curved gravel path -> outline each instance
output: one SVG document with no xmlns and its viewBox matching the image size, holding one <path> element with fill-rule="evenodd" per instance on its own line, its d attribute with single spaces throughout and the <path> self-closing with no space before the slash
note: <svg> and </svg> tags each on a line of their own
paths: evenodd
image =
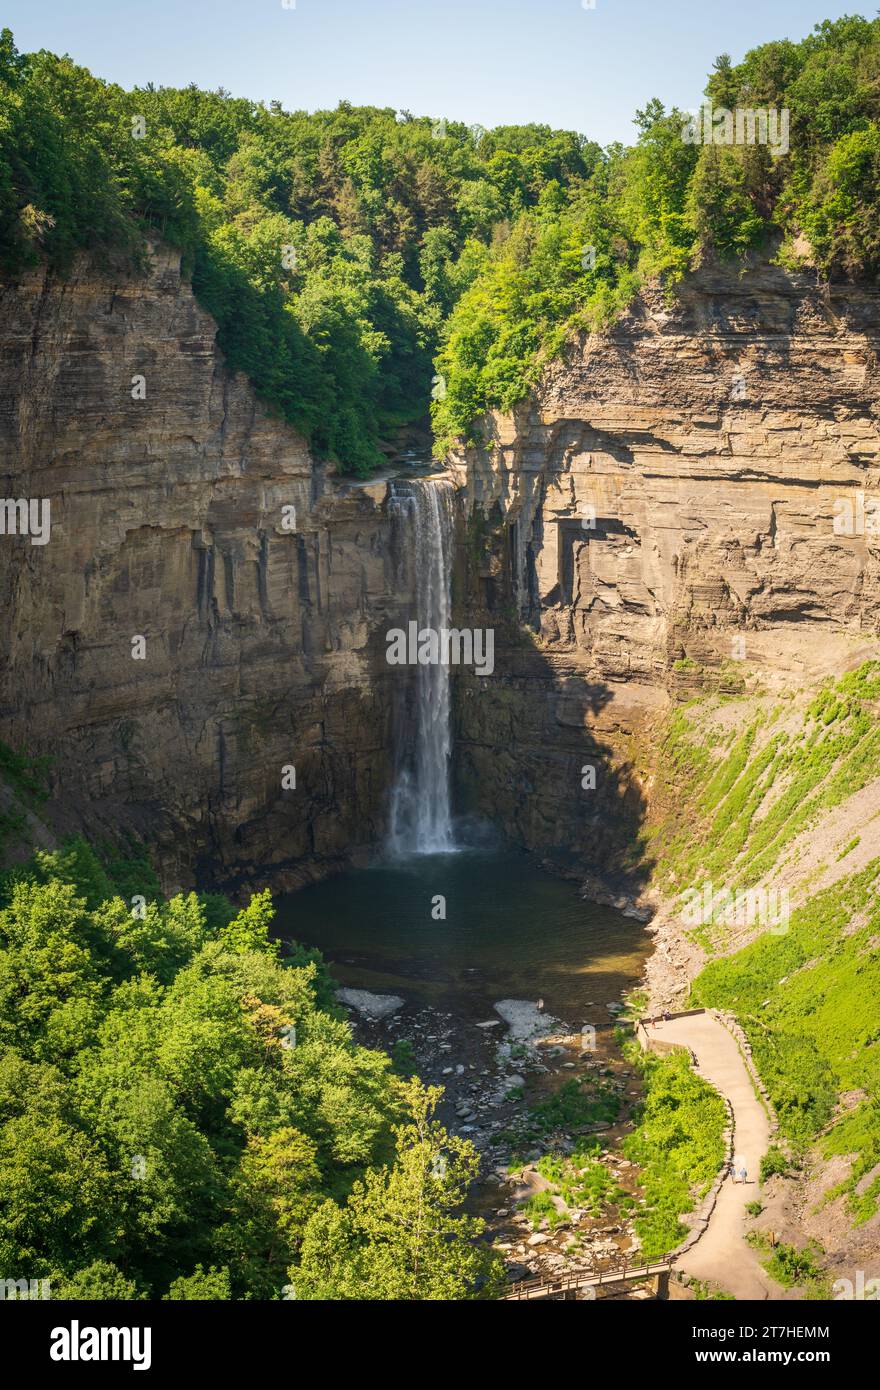
<svg viewBox="0 0 880 1390">
<path fill-rule="evenodd" d="M 759 1196 L 758 1176 L 760 1161 L 768 1148 L 770 1133 L 768 1117 L 754 1090 L 752 1081 L 733 1036 L 711 1013 L 671 1019 L 650 1027 L 649 1037 L 686 1046 L 696 1055 L 700 1074 L 731 1102 L 734 1120 L 734 1155 L 743 1158 L 747 1169 L 746 1184 L 726 1177 L 704 1234 L 676 1263 L 676 1268 L 702 1280 L 710 1280 L 740 1300 L 764 1300 L 778 1296 L 778 1292 L 761 1267 L 757 1253 L 745 1243 L 746 1204 Z"/>
</svg>

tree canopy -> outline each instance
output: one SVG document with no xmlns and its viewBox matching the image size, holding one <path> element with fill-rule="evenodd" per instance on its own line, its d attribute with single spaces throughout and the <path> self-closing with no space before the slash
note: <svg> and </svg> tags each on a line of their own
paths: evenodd
<svg viewBox="0 0 880 1390">
<path fill-rule="evenodd" d="M 367 474 L 381 458 L 380 445 L 394 427 L 424 418 L 430 400 L 439 448 L 471 436 L 481 414 L 521 399 L 572 332 L 606 325 L 652 276 L 672 283 L 710 254 L 731 258 L 767 247 L 786 264 L 832 275 L 875 277 L 880 267 L 877 194 L 880 165 L 880 20 L 850 16 L 822 23 L 803 42 L 773 41 L 748 52 L 739 64 L 721 54 L 708 80 L 705 96 L 712 109 L 788 111 L 791 128 L 783 149 L 759 143 L 692 143 L 682 138 L 687 114 L 651 99 L 635 116 L 636 140 L 604 150 L 581 134 L 534 124 L 482 130 L 457 122 L 341 102 L 334 111 L 300 112 L 192 87 L 123 89 L 52 53 L 19 54 L 8 29 L 0 34 L 0 266 L 10 274 L 43 255 L 63 269 L 77 251 L 137 258 L 152 234 L 181 248 L 198 297 L 218 320 L 220 344 L 231 366 L 248 373 L 262 396 L 343 470 Z"/>
<path fill-rule="evenodd" d="M 498 1256 L 477 1241 L 483 1223 L 457 1213 L 477 1168 L 476 1150 L 428 1119 L 440 1093 L 399 1075 L 386 1054 L 359 1046 L 331 998 L 329 976 L 316 954 L 272 940 L 270 896 L 258 893 L 244 909 L 191 893 L 163 901 L 148 866 L 136 857 L 104 861 L 80 839 L 0 876 L 0 1257 L 4 1270 L 49 1281 L 54 1297 L 89 1299 L 280 1299 L 292 1281 L 304 1296 L 349 1297 L 355 1281 L 374 1281 L 385 1299 L 489 1297 L 498 1285 Z M 442 1180 L 425 1177 L 428 1155 L 449 1153 L 449 1170 Z M 325 1232 L 339 1229 L 344 1236 L 323 1247 Z M 347 1266 L 347 1249 L 357 1250 L 357 1265 Z"/>
</svg>

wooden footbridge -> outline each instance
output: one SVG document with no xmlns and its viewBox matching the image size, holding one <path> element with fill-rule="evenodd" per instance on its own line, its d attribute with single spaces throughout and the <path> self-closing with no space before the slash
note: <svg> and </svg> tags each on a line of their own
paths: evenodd
<svg viewBox="0 0 880 1390">
<path fill-rule="evenodd" d="M 667 1275 L 675 1265 L 672 1256 L 662 1260 L 639 1264 L 625 1261 L 601 1271 L 572 1273 L 549 1278 L 539 1277 L 514 1283 L 507 1294 L 502 1295 L 503 1301 L 526 1301 L 559 1298 L 575 1298 L 579 1290 Z"/>
</svg>

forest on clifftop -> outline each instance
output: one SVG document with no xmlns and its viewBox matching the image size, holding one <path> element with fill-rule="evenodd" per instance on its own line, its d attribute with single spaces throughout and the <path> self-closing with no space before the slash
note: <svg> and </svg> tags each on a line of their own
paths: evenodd
<svg viewBox="0 0 880 1390">
<path fill-rule="evenodd" d="M 684 138 L 688 115 L 652 99 L 635 116 L 636 141 L 604 149 L 581 134 L 532 124 L 484 130 L 448 119 L 340 103 L 334 111 L 290 112 L 216 90 L 120 87 L 102 81 L 65 56 L 18 53 L 9 29 L 0 35 L 0 267 L 10 276 L 45 256 L 63 273 L 77 251 L 137 259 L 155 234 L 181 249 L 199 299 L 218 321 L 220 345 L 232 367 L 247 372 L 262 396 L 343 471 L 366 475 L 381 461 L 380 443 L 397 426 L 423 420 L 430 400 L 438 449 L 473 434 L 474 423 L 490 407 L 511 408 L 574 331 L 606 326 L 649 278 L 672 284 L 708 256 L 736 257 L 762 249 L 819 277 L 875 277 L 880 264 L 880 21 L 853 16 L 822 24 L 805 40 L 766 42 L 737 63 L 719 56 L 705 88 L 712 111 L 786 111 L 785 142 L 724 143 Z"/>
</svg>

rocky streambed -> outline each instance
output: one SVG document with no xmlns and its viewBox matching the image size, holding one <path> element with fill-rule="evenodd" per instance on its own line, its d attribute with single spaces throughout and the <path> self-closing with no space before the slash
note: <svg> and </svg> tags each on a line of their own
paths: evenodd
<svg viewBox="0 0 880 1390">
<path fill-rule="evenodd" d="M 396 996 L 342 988 L 339 999 L 349 1010 L 360 1042 L 400 1054 L 402 1042 L 414 1070 L 426 1083 L 444 1086 L 439 1116 L 448 1130 L 469 1139 L 482 1154 L 481 1173 L 471 1204 L 486 1222 L 486 1236 L 504 1256 L 510 1280 L 605 1269 L 639 1253 L 633 1220 L 641 1200 L 637 1169 L 620 1149 L 641 1091 L 637 1074 L 628 1066 L 615 1041 L 614 1027 L 625 1006 L 620 1002 L 598 1006 L 585 1000 L 598 1022 L 575 1031 L 569 1023 L 547 1013 L 537 1000 L 499 999 L 483 1019 L 464 1018 L 454 1011 L 416 1005 Z"/>
</svg>

